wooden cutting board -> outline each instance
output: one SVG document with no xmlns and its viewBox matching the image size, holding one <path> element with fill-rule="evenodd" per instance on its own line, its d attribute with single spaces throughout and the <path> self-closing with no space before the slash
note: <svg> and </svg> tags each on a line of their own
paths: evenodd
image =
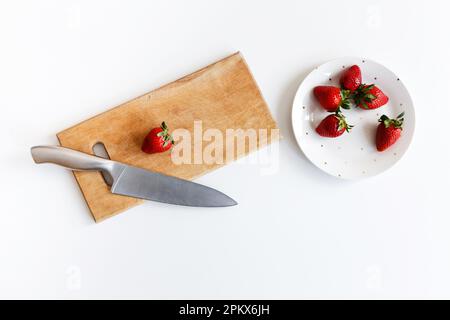
<svg viewBox="0 0 450 320">
<path fill-rule="evenodd" d="M 193 134 L 194 121 L 201 121 L 203 131 L 209 128 L 219 129 L 225 135 L 225 129 L 265 129 L 269 131 L 277 127 L 242 55 L 239 52 L 162 87 L 96 116 L 57 134 L 61 145 L 87 153 L 93 154 L 93 146 L 99 142 L 103 143 L 109 156 L 113 160 L 186 179 L 192 179 L 221 166 L 221 163 L 175 164 L 171 159 L 170 152 L 149 155 L 142 152 L 140 148 L 144 137 L 151 128 L 159 126 L 162 121 L 166 121 L 170 130 L 184 128 Z M 75 177 L 96 223 L 143 202 L 135 198 L 111 194 L 107 185 L 99 172 L 74 172 Z M 256 147 L 246 142 L 246 149 L 240 152 L 236 150 L 234 159 L 243 156 L 265 144 L 270 143 L 273 138 L 269 135 L 267 140 L 261 139 Z M 195 156 L 194 139 L 191 138 L 193 157 Z M 224 145 L 224 157 L 227 158 L 226 149 L 227 141 Z M 201 150 L 207 145 L 203 143 Z"/>
</svg>

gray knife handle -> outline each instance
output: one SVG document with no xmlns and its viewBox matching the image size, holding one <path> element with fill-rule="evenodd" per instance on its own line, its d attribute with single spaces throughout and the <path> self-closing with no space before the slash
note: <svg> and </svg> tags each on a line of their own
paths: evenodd
<svg viewBox="0 0 450 320">
<path fill-rule="evenodd" d="M 36 146 L 31 148 L 31 153 L 33 158 L 36 163 L 53 163 L 73 170 L 84 171 L 101 171 L 112 174 L 114 162 L 109 160 L 70 149 L 58 146 Z"/>
</svg>

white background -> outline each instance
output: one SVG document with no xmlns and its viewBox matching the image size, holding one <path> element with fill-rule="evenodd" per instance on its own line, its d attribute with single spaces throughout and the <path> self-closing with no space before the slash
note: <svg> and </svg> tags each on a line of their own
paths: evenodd
<svg viewBox="0 0 450 320">
<path fill-rule="evenodd" d="M 0 298 L 450 298 L 449 122 L 450 116 L 450 26 L 448 1 L 112 1 L 1 1 L 0 8 L 0 108 L 1 112 L 0 185 Z M 225 209 L 198 209 L 178 207 L 149 202 L 99 224 L 95 224 L 71 173 L 55 166 L 34 164 L 28 151 L 32 145 L 57 143 L 55 133 L 239 50 L 243 53 L 282 131 L 279 170 L 275 175 L 261 175 L 261 167 L 235 163 L 207 175 L 197 181 L 219 188 L 239 201 L 239 206 Z M 305 159 L 294 140 L 290 123 L 290 112 L 295 91 L 307 73 L 321 63 L 342 56 L 361 56 L 380 62 L 399 75 L 411 93 L 416 107 L 417 125 L 412 145 L 400 162 L 380 176 L 357 182 L 343 182 L 321 172 Z"/>
</svg>

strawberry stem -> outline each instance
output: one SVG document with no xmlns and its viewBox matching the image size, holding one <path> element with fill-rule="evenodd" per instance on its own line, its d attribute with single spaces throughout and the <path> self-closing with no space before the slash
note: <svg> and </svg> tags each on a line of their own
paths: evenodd
<svg viewBox="0 0 450 320">
<path fill-rule="evenodd" d="M 169 132 L 169 129 L 164 120 L 161 124 L 160 128 L 163 130 L 156 135 L 159 136 L 163 138 L 164 142 L 163 147 L 166 147 L 170 141 L 171 142 L 173 146 L 174 143 L 174 140 L 172 136 Z"/>
<path fill-rule="evenodd" d="M 392 125 L 396 128 L 402 129 L 402 127 L 404 120 L 404 116 L 405 112 L 401 112 L 395 119 L 392 119 L 387 116 L 383 114 L 378 121 L 384 124 L 386 128 L 388 128 Z"/>
<path fill-rule="evenodd" d="M 368 109 L 367 103 L 369 103 L 376 99 L 376 96 L 370 93 L 371 89 L 376 85 L 372 84 L 368 85 L 364 84 L 361 84 L 355 91 L 352 96 L 352 97 L 354 101 L 357 105 L 361 105 L 364 109 Z"/>
<path fill-rule="evenodd" d="M 350 132 L 350 130 L 354 127 L 353 125 L 349 125 L 346 121 L 345 117 L 340 111 L 336 111 L 335 114 L 335 115 L 338 119 L 339 120 L 338 125 L 338 130 L 340 130 L 344 128 L 346 132 Z"/>
<path fill-rule="evenodd" d="M 340 107 L 341 107 L 344 109 L 350 109 L 350 105 L 351 106 L 349 98 L 350 98 L 351 94 L 350 90 L 343 89 L 342 88 L 340 92 L 341 94 L 341 102 L 337 110 L 338 112 Z"/>
</svg>

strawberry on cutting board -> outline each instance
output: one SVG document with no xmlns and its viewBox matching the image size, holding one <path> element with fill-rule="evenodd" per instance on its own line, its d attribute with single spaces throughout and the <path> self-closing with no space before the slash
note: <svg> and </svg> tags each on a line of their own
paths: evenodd
<svg viewBox="0 0 450 320">
<path fill-rule="evenodd" d="M 344 116 L 339 113 L 329 115 L 321 121 L 317 128 L 316 127 L 316 132 L 320 135 L 324 137 L 334 138 L 342 135 L 346 130 L 348 133 L 353 126 L 348 124 L 347 123 Z"/>
<path fill-rule="evenodd" d="M 341 86 L 345 89 L 349 90 L 352 92 L 358 89 L 362 82 L 361 70 L 359 66 L 355 65 L 353 65 L 345 71 L 342 75 L 340 79 Z"/>
<path fill-rule="evenodd" d="M 382 90 L 373 84 L 369 85 L 364 84 L 359 87 L 355 92 L 353 96 L 354 101 L 359 108 L 366 109 L 375 109 L 380 107 L 386 104 L 389 100 L 388 96 L 385 95 Z"/>
<path fill-rule="evenodd" d="M 380 124 L 378 126 L 376 134 L 376 144 L 377 150 L 381 152 L 385 150 L 391 146 L 400 138 L 402 131 L 402 127 L 404 119 L 404 112 L 400 113 L 395 119 L 391 119 L 385 115 L 382 115 L 379 120 Z"/>
<path fill-rule="evenodd" d="M 174 145 L 174 141 L 172 137 L 169 133 L 168 128 L 165 122 L 163 121 L 160 127 L 154 128 L 149 132 L 145 138 L 141 148 L 143 152 L 151 154 L 156 153 L 164 152 L 170 149 Z"/>
<path fill-rule="evenodd" d="M 345 109 L 350 109 L 350 102 L 348 98 L 350 93 L 350 90 L 341 89 L 337 87 L 331 86 L 317 86 L 312 90 L 315 96 L 323 108 L 328 111 L 331 112 L 339 111 L 340 106 Z"/>
</svg>

